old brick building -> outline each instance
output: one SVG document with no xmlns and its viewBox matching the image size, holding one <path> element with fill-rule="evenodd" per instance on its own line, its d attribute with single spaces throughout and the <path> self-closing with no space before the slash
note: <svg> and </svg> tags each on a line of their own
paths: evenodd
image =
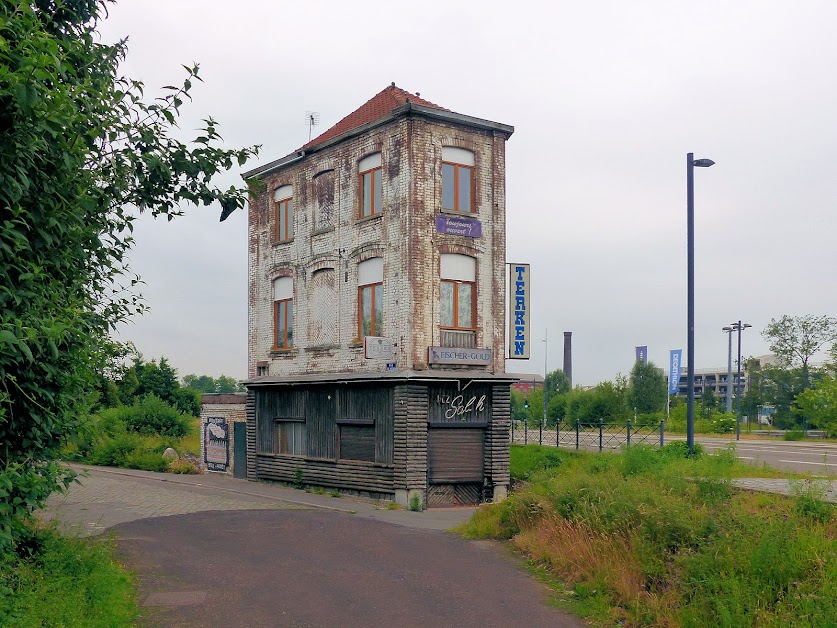
<svg viewBox="0 0 837 628">
<path fill-rule="evenodd" d="M 296 152 L 243 174 L 255 188 L 249 208 L 249 326 L 248 475 L 253 479 L 294 480 L 394 497 L 405 504 L 412 498 L 428 504 L 466 503 L 504 495 L 508 482 L 508 402 L 510 377 L 505 374 L 505 143 L 514 130 L 510 126 L 452 112 L 392 85 Z"/>
</svg>

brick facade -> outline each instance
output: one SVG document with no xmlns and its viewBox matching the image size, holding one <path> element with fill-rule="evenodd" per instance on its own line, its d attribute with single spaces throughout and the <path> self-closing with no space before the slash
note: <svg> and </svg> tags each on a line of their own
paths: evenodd
<svg viewBox="0 0 837 628">
<path fill-rule="evenodd" d="M 493 349 L 492 372 L 505 372 L 505 142 L 509 133 L 424 118 L 417 115 L 403 115 L 387 123 L 301 157 L 259 177 L 263 186 L 252 198 L 249 209 L 249 378 L 258 377 L 257 364 L 267 367 L 267 376 L 282 376 L 318 372 L 383 371 L 386 361 L 365 359 L 358 333 L 358 263 L 375 256 L 383 259 L 384 335 L 395 342 L 397 370 L 426 370 L 428 346 L 440 346 L 439 314 L 439 260 L 442 253 L 462 253 L 477 259 L 477 323 L 476 346 Z M 435 221 L 441 206 L 441 148 L 449 146 L 465 148 L 475 154 L 475 212 L 466 216 L 481 221 L 482 238 L 437 233 Z M 286 275 L 294 279 L 294 348 L 273 351 L 273 279 Z M 358 161 L 375 152 L 382 153 L 382 214 L 360 220 Z M 273 191 L 284 184 L 293 186 L 294 236 L 291 242 L 275 244 Z M 334 184 L 333 216 L 318 220 L 322 190 L 316 179 L 331 170 Z M 312 289 L 315 284 L 333 285 L 334 309 L 312 307 Z"/>
</svg>

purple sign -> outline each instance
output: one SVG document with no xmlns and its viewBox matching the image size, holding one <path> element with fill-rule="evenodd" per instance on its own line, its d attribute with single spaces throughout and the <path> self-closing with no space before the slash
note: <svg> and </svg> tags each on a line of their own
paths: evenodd
<svg viewBox="0 0 837 628">
<path fill-rule="evenodd" d="M 478 220 L 469 218 L 455 216 L 441 215 L 437 215 L 436 220 L 436 228 L 437 232 L 446 234 L 457 235 L 474 238 L 479 238 L 482 234 L 481 224 Z"/>
</svg>

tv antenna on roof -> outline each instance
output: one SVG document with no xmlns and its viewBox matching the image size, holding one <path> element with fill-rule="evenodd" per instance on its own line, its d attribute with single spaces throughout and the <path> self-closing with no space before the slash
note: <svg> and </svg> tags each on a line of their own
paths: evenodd
<svg viewBox="0 0 837 628">
<path fill-rule="evenodd" d="M 309 142 L 311 139 L 312 129 L 319 124 L 319 112 L 308 111 L 305 116 L 307 120 L 304 122 L 308 125 L 309 131 Z"/>
</svg>

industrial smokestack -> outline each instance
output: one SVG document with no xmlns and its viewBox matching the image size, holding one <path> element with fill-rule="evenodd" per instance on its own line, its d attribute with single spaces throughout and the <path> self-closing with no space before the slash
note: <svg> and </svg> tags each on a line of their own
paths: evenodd
<svg viewBox="0 0 837 628">
<path fill-rule="evenodd" d="M 564 332 L 564 347 L 563 370 L 569 381 L 571 389 L 573 385 L 572 370 L 572 332 Z"/>
</svg>

